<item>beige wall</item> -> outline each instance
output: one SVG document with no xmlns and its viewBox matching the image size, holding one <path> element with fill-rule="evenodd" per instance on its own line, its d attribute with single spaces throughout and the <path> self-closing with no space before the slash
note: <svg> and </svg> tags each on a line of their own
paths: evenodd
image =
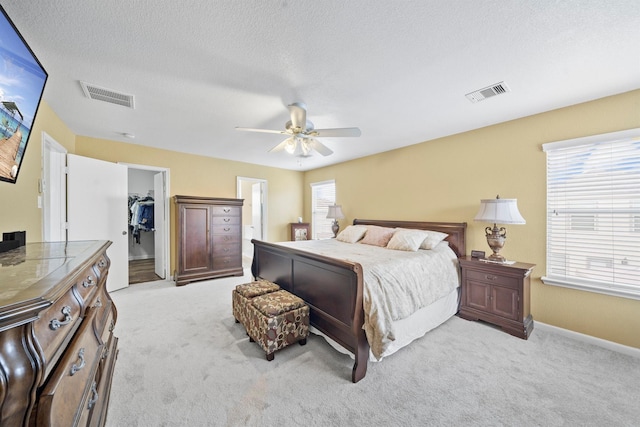
<svg viewBox="0 0 640 427">
<path fill-rule="evenodd" d="M 15 184 L 0 181 L 0 232 L 20 231 L 25 230 L 27 234 L 27 241 L 33 242 L 42 241 L 42 211 L 38 208 L 39 182 L 41 175 L 42 141 L 42 131 L 46 132 L 70 152 L 75 149 L 75 136 L 44 101 L 39 108 L 19 174 Z"/>
<path fill-rule="evenodd" d="M 310 183 L 332 179 L 336 181 L 337 203 L 342 205 L 346 218 L 340 222 L 342 229 L 355 218 L 421 220 L 467 222 L 467 250 L 476 249 L 489 251 L 483 231 L 488 224 L 472 222 L 482 198 L 517 198 L 520 211 L 528 224 L 507 226 L 508 240 L 502 252 L 507 258 L 538 264 L 532 274 L 532 312 L 535 320 L 589 335 L 640 348 L 640 301 L 544 285 L 539 279 L 545 272 L 545 252 L 546 158 L 541 148 L 542 143 L 640 127 L 640 90 L 631 92 L 496 125 L 308 172 L 305 176 L 305 217 L 310 217 Z"/>
<path fill-rule="evenodd" d="M 237 193 L 236 186 L 236 176 L 263 179 L 268 182 L 268 235 L 270 241 L 287 240 L 288 236 L 287 225 L 294 220 L 302 210 L 303 202 L 303 173 L 296 171 L 291 171 L 239 162 L 211 158 L 112 141 L 80 136 L 76 139 L 76 154 L 109 161 L 161 167 L 170 169 L 170 195 L 182 195 L 235 198 Z M 171 203 L 171 272 L 175 269 L 176 236 L 175 231 L 175 205 Z"/>
<path fill-rule="evenodd" d="M 40 108 L 17 184 L 0 183 L 0 231 L 27 230 L 28 241 L 40 241 L 42 232 L 41 210 L 37 207 L 38 185 L 41 163 L 41 134 L 44 130 L 72 153 L 107 160 L 169 168 L 171 172 L 171 194 L 235 197 L 236 176 L 266 179 L 269 184 L 269 236 L 272 241 L 288 239 L 287 224 L 296 220 L 304 208 L 304 218 L 310 218 L 310 183 L 332 179 L 336 180 L 338 203 L 342 204 L 347 219 L 341 221 L 342 228 L 355 218 L 460 221 L 468 222 L 468 249 L 488 250 L 483 230 L 486 224 L 472 222 L 481 198 L 493 198 L 497 194 L 505 198 L 518 198 L 519 207 L 528 224 L 508 226 L 508 241 L 503 252 L 509 258 L 538 264 L 533 273 L 532 310 L 535 320 L 631 346 L 640 348 L 640 301 L 613 297 L 545 285 L 539 280 L 545 271 L 545 157 L 540 145 L 546 142 L 640 127 L 640 90 L 464 133 L 304 173 L 197 156 L 110 141 L 75 136 L 45 103 Z"/>
</svg>

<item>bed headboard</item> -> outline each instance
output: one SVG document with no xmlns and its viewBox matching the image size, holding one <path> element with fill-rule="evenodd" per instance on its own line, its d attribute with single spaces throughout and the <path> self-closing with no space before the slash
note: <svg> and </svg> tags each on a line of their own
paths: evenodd
<svg viewBox="0 0 640 427">
<path fill-rule="evenodd" d="M 443 222 L 407 221 L 383 220 L 354 219 L 353 225 L 375 225 L 384 227 L 418 229 L 429 230 L 441 232 L 448 234 L 446 240 L 459 258 L 466 255 L 466 243 L 465 243 L 467 223 Z"/>
</svg>

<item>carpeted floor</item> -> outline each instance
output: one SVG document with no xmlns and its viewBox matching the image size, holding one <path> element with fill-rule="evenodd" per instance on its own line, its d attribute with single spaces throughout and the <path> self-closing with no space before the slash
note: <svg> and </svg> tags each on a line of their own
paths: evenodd
<svg viewBox="0 0 640 427">
<path fill-rule="evenodd" d="M 249 280 L 245 278 L 221 279 L 175 287 L 171 282 L 153 282 L 140 284 L 111 294 L 119 311 L 115 334 L 120 338 L 119 355 L 113 380 L 107 426 L 428 426 L 637 426 L 640 422 L 640 378 L 639 359 L 568 338 L 550 331 L 535 329 L 528 341 L 518 339 L 482 323 L 470 322 L 455 317 L 406 348 L 378 363 L 370 363 L 367 376 L 357 384 L 350 383 L 352 360 L 329 346 L 322 338 L 311 336 L 306 346 L 293 345 L 276 353 L 274 362 L 267 362 L 258 344 L 250 343 L 241 325 L 235 323 L 231 311 L 231 291 L 235 285 Z"/>
</svg>

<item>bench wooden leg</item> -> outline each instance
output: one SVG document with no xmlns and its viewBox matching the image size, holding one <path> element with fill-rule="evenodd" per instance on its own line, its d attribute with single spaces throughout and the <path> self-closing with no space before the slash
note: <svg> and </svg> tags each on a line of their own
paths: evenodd
<svg viewBox="0 0 640 427">
<path fill-rule="evenodd" d="M 307 341 L 307 338 L 302 338 L 304 339 L 299 340 L 299 345 L 303 346 L 306 345 Z"/>
<path fill-rule="evenodd" d="M 274 359 L 274 353 L 271 353 L 266 355 L 266 360 L 269 361 L 273 361 Z"/>
</svg>

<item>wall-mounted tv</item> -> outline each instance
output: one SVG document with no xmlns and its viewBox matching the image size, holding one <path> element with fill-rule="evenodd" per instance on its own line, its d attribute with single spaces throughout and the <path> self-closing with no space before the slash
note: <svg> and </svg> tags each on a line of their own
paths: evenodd
<svg viewBox="0 0 640 427">
<path fill-rule="evenodd" d="M 31 133 L 32 127 L 42 96 L 48 75 L 26 42 L 2 7 L 0 6 L 0 69 L 0 180 L 12 183 L 16 182 Z"/>
</svg>

